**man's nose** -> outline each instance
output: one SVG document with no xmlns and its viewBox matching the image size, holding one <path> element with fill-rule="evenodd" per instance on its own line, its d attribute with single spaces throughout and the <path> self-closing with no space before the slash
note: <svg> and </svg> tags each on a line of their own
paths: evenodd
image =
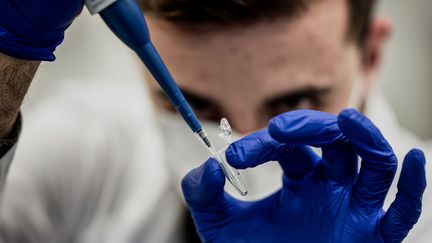
<svg viewBox="0 0 432 243">
<path fill-rule="evenodd" d="M 263 128 L 266 127 L 267 124 L 260 119 L 255 115 L 252 113 L 238 113 L 234 114 L 229 117 L 229 121 L 233 130 L 243 135 L 246 134 L 250 133 Z"/>
</svg>

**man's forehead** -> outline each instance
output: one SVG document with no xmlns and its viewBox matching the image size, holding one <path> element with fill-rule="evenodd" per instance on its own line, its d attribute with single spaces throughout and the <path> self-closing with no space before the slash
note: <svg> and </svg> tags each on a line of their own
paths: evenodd
<svg viewBox="0 0 432 243">
<path fill-rule="evenodd" d="M 310 6 L 307 12 L 297 19 L 286 20 L 282 18 L 276 20 L 259 22 L 243 27 L 238 26 L 212 32 L 196 33 L 185 32 L 168 23 L 155 19 L 150 19 L 149 24 L 156 45 L 179 84 L 186 89 L 211 96 L 219 92 L 231 97 L 240 90 L 244 92 L 256 92 L 258 86 L 261 92 L 257 95 L 265 95 L 279 88 L 298 89 L 313 82 L 316 86 L 324 86 L 332 80 L 326 76 L 331 76 L 336 70 L 333 60 L 341 59 L 342 46 L 347 44 L 346 31 L 348 23 L 348 12 L 345 0 L 320 0 Z"/>
</svg>

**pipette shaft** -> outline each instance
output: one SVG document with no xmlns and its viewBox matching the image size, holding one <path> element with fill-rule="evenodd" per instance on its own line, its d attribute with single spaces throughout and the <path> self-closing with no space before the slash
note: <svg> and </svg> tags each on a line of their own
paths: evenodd
<svg viewBox="0 0 432 243">
<path fill-rule="evenodd" d="M 149 31 L 143 15 L 140 8 L 135 0 L 86 0 L 86 5 L 92 14 L 99 13 L 102 18 L 115 35 L 136 53 L 144 63 L 173 105 L 191 129 L 208 149 L 212 147 L 208 138 L 199 121 L 178 87 L 151 41 Z"/>
<path fill-rule="evenodd" d="M 199 121 L 174 80 L 150 39 L 148 28 L 140 8 L 135 0 L 86 0 L 86 5 L 92 14 L 99 13 L 104 21 L 114 34 L 137 54 L 146 66 L 160 86 L 172 104 L 181 115 L 190 128 L 197 136 L 197 137 L 218 161 L 227 178 L 242 195 L 247 194 L 247 189 L 245 188 L 238 171 L 230 167 L 223 156 L 217 152 L 208 137 L 207 133 L 203 129 Z"/>
</svg>

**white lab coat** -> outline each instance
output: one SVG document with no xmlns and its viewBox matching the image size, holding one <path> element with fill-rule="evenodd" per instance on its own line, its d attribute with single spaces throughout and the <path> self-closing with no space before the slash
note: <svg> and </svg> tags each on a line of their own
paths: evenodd
<svg viewBox="0 0 432 243">
<path fill-rule="evenodd" d="M 177 242 L 180 215 L 183 207 L 177 196 L 170 191 L 171 184 L 160 150 L 160 140 L 155 127 L 149 103 L 144 97 L 144 87 L 139 85 L 125 87 L 123 82 L 113 83 L 104 82 L 77 86 L 72 84 L 55 90 L 55 94 L 28 114 L 23 114 L 23 128 L 16 152 L 1 199 L 1 221 L 2 237 L 11 237 L 4 241 L 11 243 L 20 243 L 24 242 L 45 243 L 80 242 L 86 243 Z M 2 158 L 0 165 L 10 164 L 10 155 Z"/>
<path fill-rule="evenodd" d="M 163 146 L 153 120 L 149 103 L 143 96 L 144 88 L 139 85 L 126 86 L 120 83 L 94 82 L 87 85 L 67 85 L 30 113 L 23 116 L 23 129 L 17 148 L 15 157 L 12 161 L 12 150 L 0 160 L 0 165 L 2 169 L 12 162 L 5 187 L 1 196 L 0 234 L 15 243 L 34 242 L 40 243 L 63 242 L 105 243 L 160 242 L 181 242 L 180 233 L 182 205 L 178 188 L 181 177 L 189 170 L 203 161 L 207 155 L 205 150 L 195 151 L 199 158 L 192 156 L 188 159 L 188 148 L 182 149 L 182 145 L 194 148 L 200 147 L 183 123 L 168 119 L 161 123 L 162 127 L 178 126 L 185 134 L 183 143 L 170 134 L 163 134 L 167 145 Z M 400 156 L 414 146 L 431 150 L 431 146 L 426 146 L 399 128 L 390 109 L 381 98 L 380 94 L 375 94 L 368 106 L 368 113 L 390 141 Z M 280 169 L 273 163 L 243 173 L 250 191 L 249 199 L 257 199 L 280 187 Z M 427 229 L 432 220 L 432 207 L 428 208 L 432 195 L 429 187 L 425 199 L 425 208 L 420 222 L 411 234 L 409 242 L 429 242 L 432 237 L 432 231 Z M 214 133 L 214 128 L 209 126 L 210 133 Z M 170 147 L 170 143 L 177 144 L 175 148 Z"/>
</svg>

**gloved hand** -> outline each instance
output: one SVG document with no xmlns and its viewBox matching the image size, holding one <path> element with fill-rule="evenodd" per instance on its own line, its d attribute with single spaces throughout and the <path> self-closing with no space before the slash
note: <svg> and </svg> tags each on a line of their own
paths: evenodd
<svg viewBox="0 0 432 243">
<path fill-rule="evenodd" d="M 64 39 L 64 32 L 83 8 L 83 0 L 0 0 L 0 52 L 19 59 L 31 60 L 52 61 L 56 59 L 53 53 L 55 49 Z"/>
<path fill-rule="evenodd" d="M 228 162 L 235 167 L 241 169 L 257 166 L 268 161 L 278 161 L 284 172 L 282 189 L 268 197 L 256 202 L 243 202 L 235 199 L 224 192 L 225 178 L 216 161 L 210 159 L 202 166 L 191 171 L 182 181 L 183 192 L 201 239 L 206 242 L 372 242 L 401 242 L 420 217 L 422 202 L 422 195 L 426 186 L 425 173 L 425 158 L 421 151 L 413 150 L 406 155 L 398 184 L 398 192 L 396 198 L 386 213 L 383 209 L 383 203 L 397 169 L 397 159 L 390 146 L 376 127 L 363 115 L 353 110 L 345 110 L 338 116 L 315 111 L 297 111 L 284 114 L 272 119 L 267 130 L 257 132 L 231 145 L 226 153 Z M 322 158 L 315 154 L 307 145 L 322 148 Z M 357 154 L 362 158 L 361 168 L 359 174 L 357 167 Z"/>
</svg>

